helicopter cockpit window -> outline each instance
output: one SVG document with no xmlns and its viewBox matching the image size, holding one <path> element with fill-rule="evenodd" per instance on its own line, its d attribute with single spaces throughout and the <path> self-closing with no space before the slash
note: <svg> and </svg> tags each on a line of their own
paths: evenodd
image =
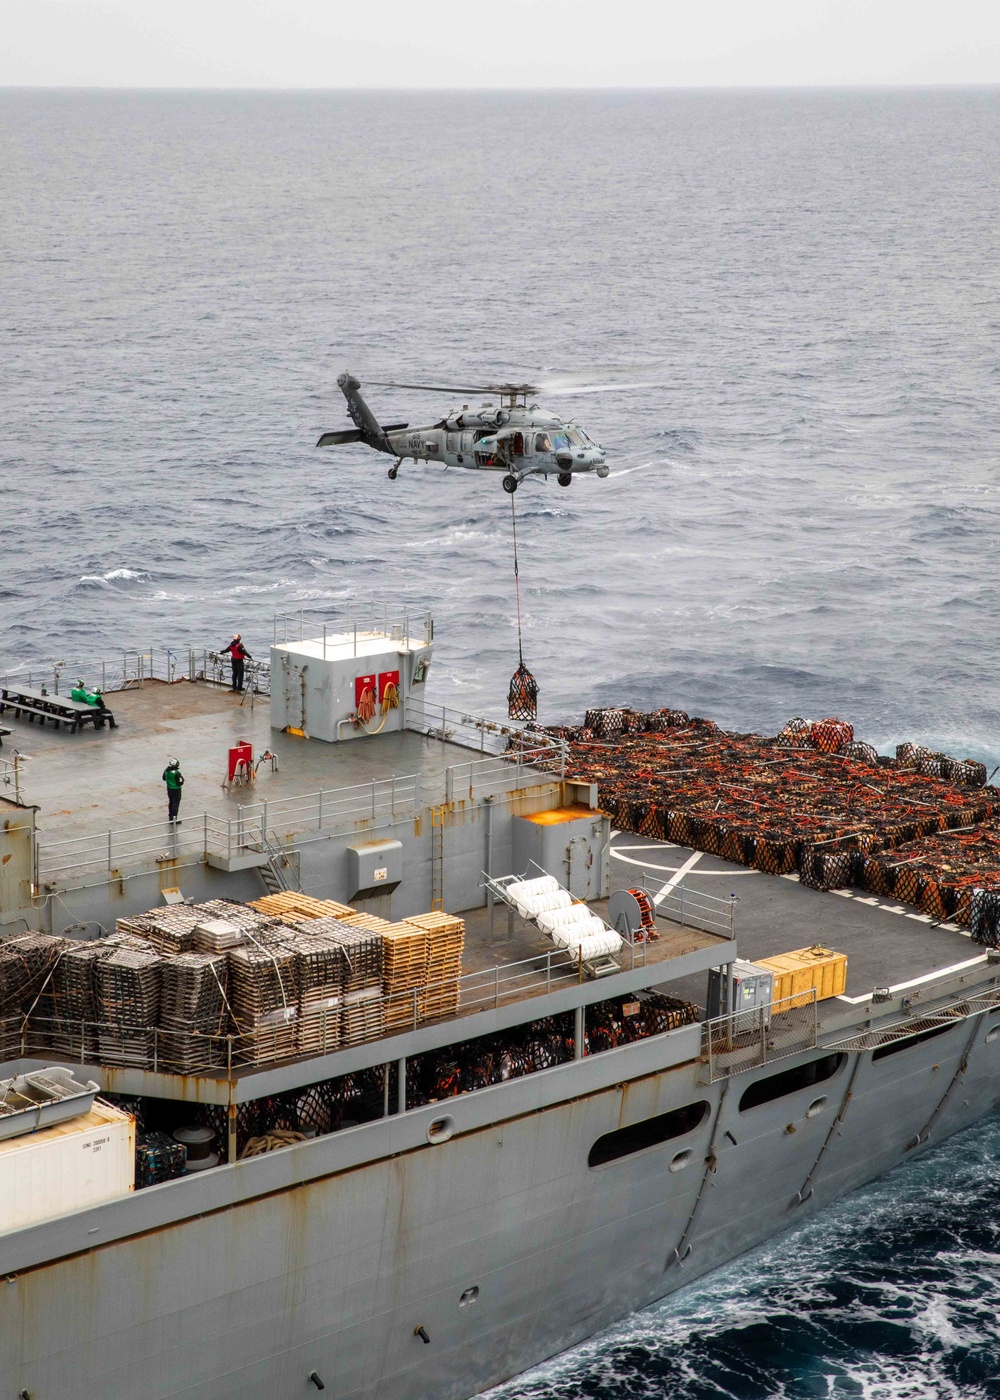
<svg viewBox="0 0 1000 1400">
<path fill-rule="evenodd" d="M 535 452 L 548 452 L 552 450 L 552 443 L 547 433 L 540 433 L 536 435 L 535 444 Z"/>
<path fill-rule="evenodd" d="M 567 438 L 572 445 L 577 447 L 581 447 L 585 446 L 585 438 L 580 430 L 573 428 L 568 428 L 566 434 Z"/>
<path fill-rule="evenodd" d="M 569 441 L 566 433 L 557 433 L 552 435 L 552 450 L 557 451 L 567 451 L 569 446 Z"/>
</svg>

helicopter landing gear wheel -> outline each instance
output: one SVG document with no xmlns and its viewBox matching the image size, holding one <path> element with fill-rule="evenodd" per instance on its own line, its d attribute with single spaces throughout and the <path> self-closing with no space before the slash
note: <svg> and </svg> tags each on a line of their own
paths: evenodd
<svg viewBox="0 0 1000 1400">
<path fill-rule="evenodd" d="M 558 482 L 561 487 L 569 487 L 572 483 L 572 473 L 560 473 L 557 478 Z"/>
<path fill-rule="evenodd" d="M 519 484 L 517 478 L 509 474 L 504 476 L 502 483 L 504 490 L 509 494 L 513 494 L 517 489 Z"/>
<path fill-rule="evenodd" d="M 399 465 L 398 463 L 388 469 L 388 476 L 390 480 L 394 480 L 398 477 Z"/>
</svg>

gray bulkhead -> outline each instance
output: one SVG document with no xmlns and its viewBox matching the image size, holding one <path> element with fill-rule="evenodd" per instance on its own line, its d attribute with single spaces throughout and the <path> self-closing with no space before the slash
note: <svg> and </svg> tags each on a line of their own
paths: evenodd
<svg viewBox="0 0 1000 1400">
<path fill-rule="evenodd" d="M 708 1085 L 696 1059 L 657 1070 L 676 1053 L 692 1053 L 691 1029 L 353 1129 L 298 1148 L 165 1186 L 0 1240 L 0 1372 L 16 1390 L 97 1400 L 176 1396 L 194 1400 L 275 1400 L 302 1395 L 314 1369 L 338 1400 L 460 1400 L 531 1366 L 727 1261 L 902 1161 L 1000 1105 L 1000 1039 L 988 1039 L 997 1019 L 981 1013 L 876 1062 L 869 1051 L 843 1054 L 829 1078 L 740 1111 L 747 1086 L 825 1055 L 820 1049 Z M 691 1132 L 592 1169 L 586 1163 L 596 1139 L 625 1125 L 704 1100 L 709 1111 Z M 450 1119 L 450 1139 L 429 1145 L 428 1128 Z"/>
</svg>

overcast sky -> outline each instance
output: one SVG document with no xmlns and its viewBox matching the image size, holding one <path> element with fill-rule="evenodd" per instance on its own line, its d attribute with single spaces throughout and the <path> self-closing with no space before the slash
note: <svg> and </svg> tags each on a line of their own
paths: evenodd
<svg viewBox="0 0 1000 1400">
<path fill-rule="evenodd" d="M 308 0 L 3 0 L 0 4 L 0 86 L 251 87 L 446 87 L 453 88 L 995 83 L 1000 81 L 1000 0 L 652 0 Z"/>
</svg>

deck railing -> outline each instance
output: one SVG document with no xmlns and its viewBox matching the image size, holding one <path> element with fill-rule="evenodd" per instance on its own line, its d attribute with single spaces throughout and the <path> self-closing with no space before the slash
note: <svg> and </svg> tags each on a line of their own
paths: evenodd
<svg viewBox="0 0 1000 1400">
<path fill-rule="evenodd" d="M 44 685 L 54 694 L 68 693 L 79 678 L 107 693 L 138 687 L 148 680 L 171 682 L 183 679 L 231 685 L 231 658 L 208 646 L 186 646 L 173 648 L 158 646 L 128 648 L 101 656 L 35 662 L 0 675 L 0 686 L 21 684 L 33 687 Z M 410 644 L 429 644 L 433 639 L 433 620 L 429 612 L 390 614 L 387 606 L 372 602 L 371 607 L 346 612 L 340 617 L 326 622 L 308 610 L 273 615 L 272 639 L 275 644 L 307 636 L 355 634 L 356 638 L 372 632 Z M 262 644 L 258 658 L 246 665 L 246 677 L 260 694 L 267 695 L 270 690 L 269 653 Z"/>
<path fill-rule="evenodd" d="M 296 844 L 310 833 L 332 832 L 366 822 L 376 824 L 418 814 L 424 801 L 440 801 L 441 791 L 425 792 L 422 774 L 412 773 L 335 788 L 239 805 L 233 815 L 222 816 L 206 812 L 187 815 L 175 826 L 164 820 L 55 840 L 40 839 L 37 848 L 37 879 L 41 885 L 80 875 L 117 874 L 180 858 L 202 861 L 212 855 L 229 858 L 248 852 L 263 852 L 265 832 L 276 834 L 286 845 Z M 453 801 L 467 792 L 476 796 L 501 784 L 514 789 L 542 776 L 532 762 L 533 754 L 517 752 L 506 758 L 453 766 L 444 774 L 445 802 Z M 0 784 L 6 780 L 0 767 Z"/>
<path fill-rule="evenodd" d="M 78 875 L 119 873 L 149 867 L 152 863 L 186 858 L 202 861 L 213 855 L 230 859 L 246 852 L 264 852 L 264 834 L 289 828 L 298 837 L 309 832 L 330 832 L 365 821 L 380 822 L 411 815 L 420 809 L 421 775 L 411 774 L 290 797 L 240 805 L 233 816 L 220 816 L 205 812 L 185 817 L 176 826 L 164 820 L 58 840 L 41 840 L 38 844 L 38 880 L 41 885 Z"/>
<path fill-rule="evenodd" d="M 24 779 L 24 765 L 27 757 L 22 755 L 11 749 L 9 757 L 0 754 L 0 795 L 19 805 L 25 805 L 23 800 L 22 787 Z"/>
<path fill-rule="evenodd" d="M 106 694 L 142 687 L 146 681 L 174 682 L 183 679 L 225 686 L 231 685 L 231 658 L 205 647 L 172 649 L 152 647 L 146 650 L 126 649 L 113 655 L 83 660 L 34 663 L 0 675 L 0 687 L 23 685 L 30 687 L 46 686 L 52 694 L 67 694 L 81 678 L 89 688 L 98 688 Z M 270 693 L 270 667 L 268 661 L 256 660 L 247 664 L 246 678 L 262 696 Z"/>
<path fill-rule="evenodd" d="M 816 992 L 814 988 L 794 996 L 774 1001 L 769 1005 L 732 1013 L 704 1022 L 702 1028 L 702 1053 L 708 1069 L 709 1082 L 776 1061 L 816 1046 L 818 1029 Z"/>
<path fill-rule="evenodd" d="M 643 870 L 640 877 L 643 889 L 652 897 L 656 912 L 675 923 L 721 934 L 729 939 L 735 939 L 735 918 L 736 896 L 718 897 L 691 888 L 681 883 L 674 884 L 664 880 L 662 872 L 654 873 Z"/>
<path fill-rule="evenodd" d="M 220 1072 L 330 1053 L 361 1041 L 345 1041 L 341 1027 L 341 1007 L 298 1014 L 297 1005 L 274 1012 L 248 1032 L 231 1034 L 213 1034 L 67 1018 L 16 1014 L 0 1019 L 0 1061 L 51 1053 L 80 1062 L 181 1074 Z M 365 1039 L 374 1040 L 454 1019 L 458 1029 L 464 1014 L 531 998 L 577 981 L 581 975 L 574 954 L 554 948 L 544 954 L 451 978 L 432 980 L 403 993 L 373 995 L 363 1002 L 369 1023 L 384 1027 Z"/>
</svg>

